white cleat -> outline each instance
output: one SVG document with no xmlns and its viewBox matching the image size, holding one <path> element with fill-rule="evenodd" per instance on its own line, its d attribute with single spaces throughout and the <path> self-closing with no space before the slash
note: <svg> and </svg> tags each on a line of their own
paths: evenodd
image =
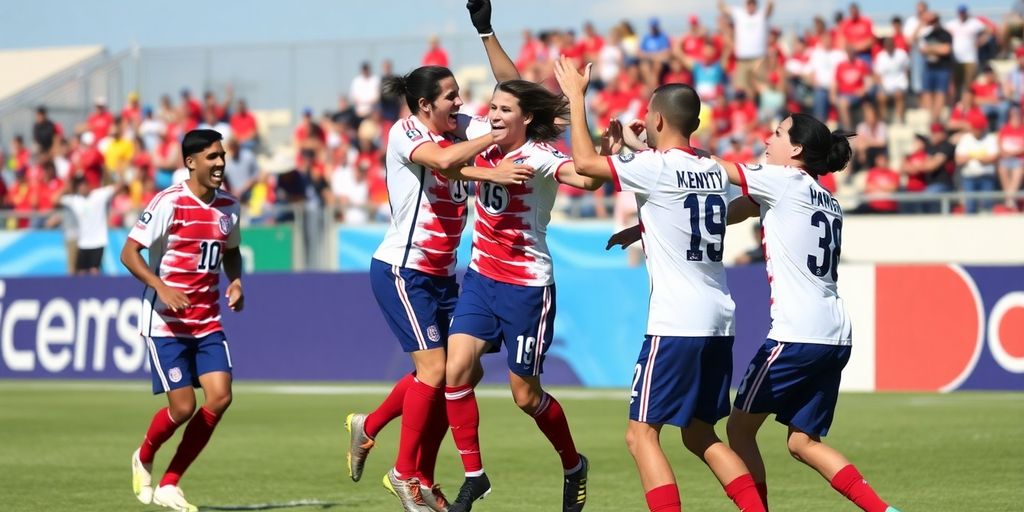
<svg viewBox="0 0 1024 512">
<path fill-rule="evenodd" d="M 185 499 L 183 492 L 180 487 L 173 485 L 165 485 L 157 488 L 153 494 L 153 504 L 162 506 L 176 511 L 185 512 L 198 512 L 198 507 L 191 504 Z"/>
<path fill-rule="evenodd" d="M 141 450 L 137 449 L 132 455 L 131 464 L 132 462 L 132 488 L 133 492 L 139 501 L 144 504 L 150 504 L 153 499 L 153 490 L 151 480 L 152 464 L 145 464 L 141 462 L 139 454 Z"/>
</svg>

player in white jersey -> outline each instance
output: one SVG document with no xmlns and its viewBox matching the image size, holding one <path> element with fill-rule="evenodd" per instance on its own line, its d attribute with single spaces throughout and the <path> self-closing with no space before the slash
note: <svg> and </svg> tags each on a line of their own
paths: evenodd
<svg viewBox="0 0 1024 512">
<path fill-rule="evenodd" d="M 149 348 L 154 393 L 166 393 L 169 405 L 155 414 L 140 448 L 132 454 L 133 490 L 140 501 L 183 511 L 196 511 L 196 507 L 187 502 L 178 484 L 182 475 L 208 442 L 216 426 L 231 402 L 232 369 L 229 348 L 220 323 L 218 280 L 222 264 L 229 283 L 226 293 L 228 307 L 237 312 L 243 308 L 238 200 L 220 189 L 223 182 L 225 155 L 218 132 L 211 130 L 193 130 L 186 134 L 182 143 L 182 154 L 190 175 L 187 181 L 169 188 L 154 197 L 130 233 L 121 253 L 121 261 L 134 276 L 146 285 L 140 317 L 140 328 Z M 151 481 L 152 463 L 156 452 L 186 420 L 188 425 L 175 454 L 157 489 L 153 490 Z M 196 399 L 193 388 L 202 386 L 206 402 L 196 412 Z M 142 258 L 141 249 L 148 249 L 149 265 Z"/>
<path fill-rule="evenodd" d="M 842 371 L 850 357 L 852 338 L 851 320 L 837 290 L 844 213 L 838 202 L 818 182 L 818 177 L 845 168 L 851 156 L 848 132 L 830 132 L 824 124 L 807 114 L 794 114 L 782 121 L 766 142 L 766 165 L 735 164 L 722 161 L 731 182 L 741 187 L 744 196 L 730 204 L 729 224 L 759 215 L 764 229 L 766 265 L 770 285 L 772 326 L 767 341 L 753 359 L 741 382 L 727 428 L 730 444 L 749 466 L 767 505 L 766 473 L 755 435 L 769 414 L 776 414 L 776 420 L 788 426 L 788 447 L 792 456 L 819 472 L 836 490 L 867 512 L 895 511 L 880 499 L 847 458 L 821 441 L 831 427 Z"/>
<path fill-rule="evenodd" d="M 488 118 L 496 143 L 476 158 L 476 165 L 484 170 L 509 162 L 526 164 L 537 172 L 534 177 L 526 182 L 509 186 L 484 182 L 478 187 L 471 262 L 463 283 L 450 330 L 445 395 L 454 441 L 462 457 L 466 479 L 449 512 L 470 511 L 473 502 L 491 489 L 483 467 L 478 433 L 479 413 L 473 388 L 482 376 L 481 356 L 506 348 L 510 387 L 517 406 L 532 417 L 559 454 L 563 471 L 563 512 L 582 511 L 586 500 L 587 459 L 577 452 L 562 407 L 541 385 L 544 355 L 552 343 L 555 311 L 555 287 L 551 258 L 546 241 L 546 231 L 559 183 L 593 191 L 605 182 L 578 175 L 572 160 L 549 145 L 565 128 L 558 123 L 568 115 L 566 100 L 535 83 L 522 80 L 500 81 L 493 93 Z"/>
<path fill-rule="evenodd" d="M 370 276 L 373 292 L 390 327 L 414 363 L 416 373 L 401 379 L 385 402 L 369 415 L 349 415 L 345 423 L 350 432 L 349 469 L 352 480 L 358 480 L 375 435 L 389 421 L 401 413 L 402 431 L 395 467 L 384 476 L 384 486 L 399 498 L 405 510 L 444 510 L 449 503 L 433 480 L 436 455 L 447 429 L 443 391 L 447 333 L 458 292 L 455 275 L 456 253 L 465 223 L 469 188 L 465 180 L 485 180 L 510 185 L 528 180 L 534 173 L 523 166 L 508 161 L 495 170 L 463 166 L 494 141 L 487 121 L 457 114 L 462 103 L 457 82 L 449 69 L 436 66 L 425 66 L 384 83 L 392 94 L 403 96 L 413 115 L 396 123 L 389 133 L 386 159 L 387 181 L 392 221 L 371 263 Z M 519 73 L 492 33 L 482 39 L 497 80 L 517 78 Z"/>
<path fill-rule="evenodd" d="M 741 511 L 764 511 L 753 480 L 742 460 L 715 435 L 714 424 L 729 413 L 728 393 L 732 372 L 733 317 L 734 303 L 728 290 L 722 258 L 727 210 L 725 194 L 728 181 L 724 169 L 714 160 L 698 153 L 689 146 L 689 138 L 699 124 L 700 101 L 696 91 L 684 84 L 665 84 L 653 92 L 645 121 L 649 142 L 655 149 L 604 158 L 595 153 L 587 127 L 584 96 L 589 81 L 590 65 L 582 76 L 564 56 L 555 66 L 556 77 L 571 104 L 572 146 L 578 174 L 613 181 L 618 190 L 635 192 L 651 285 L 650 308 L 646 337 L 636 366 L 626 442 L 638 468 L 649 508 L 653 511 L 680 511 L 681 505 L 674 474 L 659 442 L 660 431 L 665 424 L 681 427 L 684 446 L 708 465 Z"/>
</svg>

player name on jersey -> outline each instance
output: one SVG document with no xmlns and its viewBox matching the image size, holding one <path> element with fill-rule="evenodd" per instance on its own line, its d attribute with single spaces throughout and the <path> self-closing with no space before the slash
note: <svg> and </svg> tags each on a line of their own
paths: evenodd
<svg viewBox="0 0 1024 512">
<path fill-rule="evenodd" d="M 678 188 L 701 190 L 724 190 L 725 184 L 722 174 L 718 171 L 686 171 L 676 170 Z"/>
<path fill-rule="evenodd" d="M 809 187 L 810 197 L 810 205 L 817 207 L 824 207 L 835 213 L 842 214 L 842 210 L 838 200 L 834 198 L 827 192 L 818 187 L 812 186 Z"/>
</svg>

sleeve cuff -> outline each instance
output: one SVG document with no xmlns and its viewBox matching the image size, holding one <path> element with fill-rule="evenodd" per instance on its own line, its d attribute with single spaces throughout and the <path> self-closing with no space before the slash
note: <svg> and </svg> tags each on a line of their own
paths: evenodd
<svg viewBox="0 0 1024 512">
<path fill-rule="evenodd" d="M 413 160 L 413 156 L 416 150 L 418 150 L 420 147 L 428 142 L 432 141 L 428 138 L 424 138 L 426 139 L 419 143 L 410 150 L 408 159 L 410 160 L 408 161 L 415 163 Z"/>
<path fill-rule="evenodd" d="M 559 176 L 559 171 L 564 165 L 569 164 L 574 162 L 571 160 L 566 160 L 562 162 L 555 168 L 554 175 L 555 180 L 559 183 L 563 183 L 562 182 Z"/>
<path fill-rule="evenodd" d="M 737 170 L 740 180 L 739 184 L 741 188 L 742 194 L 748 198 L 752 202 L 756 205 L 760 204 L 750 196 L 747 181 L 744 170 L 743 171 L 743 166 L 737 163 L 733 163 Z"/>
<path fill-rule="evenodd" d="M 622 190 L 620 181 L 616 171 L 615 165 L 613 160 L 611 156 L 606 156 L 607 161 L 610 171 L 615 192 L 621 192 Z"/>
</svg>

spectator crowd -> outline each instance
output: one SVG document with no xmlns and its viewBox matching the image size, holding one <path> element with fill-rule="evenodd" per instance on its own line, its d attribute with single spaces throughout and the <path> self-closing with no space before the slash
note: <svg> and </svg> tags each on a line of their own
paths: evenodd
<svg viewBox="0 0 1024 512">
<path fill-rule="evenodd" d="M 828 20 L 815 16 L 802 32 L 783 32 L 773 25 L 773 1 L 745 0 L 734 6 L 719 0 L 714 24 L 691 14 L 686 31 L 670 35 L 657 17 L 648 20 L 642 32 L 625 20 L 601 34 L 590 22 L 576 29 L 524 31 L 522 46 L 511 53 L 523 77 L 557 90 L 552 63 L 563 54 L 580 65 L 595 63 L 589 100 L 595 136 L 612 121 L 643 118 L 650 93 L 662 83 L 690 83 L 702 97 L 704 111 L 693 144 L 735 161 L 757 161 L 775 124 L 789 112 L 809 112 L 833 126 L 857 133 L 851 169 L 825 179 L 830 190 L 859 194 L 858 213 L 937 212 L 940 204 L 928 201 L 895 201 L 888 193 L 991 192 L 1003 193 L 957 201 L 954 212 L 1018 212 L 1023 205 L 1017 196 L 1024 179 L 1024 124 L 1020 107 L 1024 94 L 1024 0 L 1016 1 L 999 21 L 973 14 L 968 5 L 961 5 L 953 16 L 941 16 L 924 2 L 893 4 L 908 10 L 884 20 L 866 17 L 854 2 Z M 389 213 L 384 168 L 385 137 L 391 125 L 409 112 L 403 100 L 381 92 L 382 79 L 397 73 L 386 59 L 377 67 L 366 61 L 333 108 L 303 110 L 288 149 L 266 147 L 255 113 L 230 88 L 197 96 L 185 88 L 176 97 L 147 98 L 150 104 L 131 93 L 119 111 L 111 111 L 106 98 L 96 97 L 92 113 L 77 126 L 61 126 L 50 120 L 45 106 L 38 107 L 30 139 L 18 134 L 3 151 L 0 208 L 12 212 L 6 228 L 45 227 L 59 223 L 63 195 L 85 195 L 109 183 L 113 185 L 108 215 L 111 226 L 127 226 L 157 192 L 187 177 L 179 151 L 182 134 L 199 126 L 223 133 L 229 155 L 225 186 L 242 200 L 251 223 L 288 222 L 297 207 L 309 213 L 329 212 L 338 221 L 352 224 L 387 220 Z M 627 224 L 636 206 L 608 189 L 587 193 L 566 188 L 558 205 L 571 217 L 608 217 Z M 439 39 L 431 38 L 421 64 L 451 65 Z M 489 108 L 485 98 L 473 98 L 463 83 L 464 113 L 483 116 Z"/>
</svg>

